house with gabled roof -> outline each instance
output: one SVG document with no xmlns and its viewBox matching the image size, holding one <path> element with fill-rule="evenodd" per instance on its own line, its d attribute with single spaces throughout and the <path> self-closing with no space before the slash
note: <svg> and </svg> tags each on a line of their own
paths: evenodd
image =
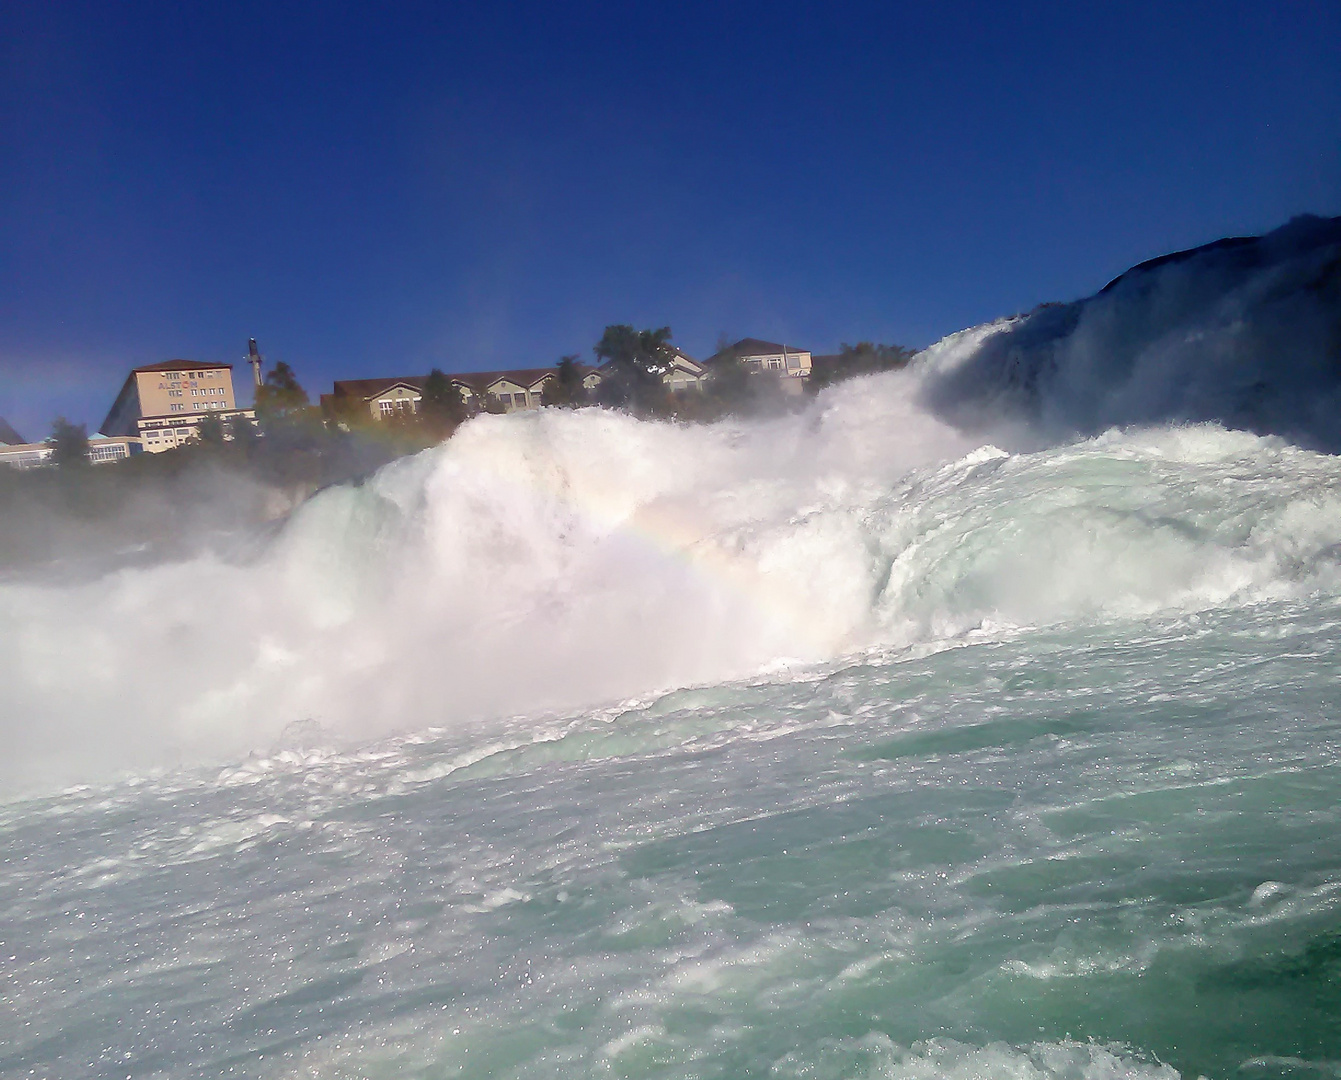
<svg viewBox="0 0 1341 1080">
<path fill-rule="evenodd" d="M 810 351 L 781 343 L 754 338 L 744 338 L 720 350 L 703 362 L 708 369 L 728 359 L 738 360 L 751 374 L 765 375 L 770 374 L 783 380 L 783 388 L 796 394 L 801 391 L 812 370 L 812 355 Z"/>
<path fill-rule="evenodd" d="M 477 412 L 492 409 L 510 412 L 541 407 L 546 386 L 557 380 L 557 370 L 551 367 L 446 374 L 447 379 L 460 393 L 467 408 Z M 322 410 L 329 416 L 353 416 L 366 409 L 370 419 L 378 420 L 389 419 L 399 414 L 418 412 L 427 375 L 416 375 L 336 381 L 331 394 L 321 396 Z M 584 369 L 584 386 L 592 376 L 593 369 Z"/>
<path fill-rule="evenodd" d="M 663 381 L 674 393 L 692 390 L 703 391 L 708 375 L 708 368 L 678 348 L 674 348 L 674 355 L 669 369 L 663 377 Z"/>
<path fill-rule="evenodd" d="M 444 374 L 451 384 L 457 388 L 468 410 L 512 412 L 539 408 L 544 402 L 546 388 L 558 380 L 557 367 L 542 367 Z M 320 395 L 322 411 L 332 419 L 360 416 L 366 411 L 368 418 L 375 420 L 389 419 L 401 414 L 418 412 L 428 375 L 415 375 L 335 381 L 331 394 Z M 701 390 L 708 375 L 708 368 L 676 348 L 673 360 L 663 379 L 672 391 Z M 589 392 L 597 389 L 606 376 L 605 369 L 578 364 L 583 386 Z"/>
</svg>

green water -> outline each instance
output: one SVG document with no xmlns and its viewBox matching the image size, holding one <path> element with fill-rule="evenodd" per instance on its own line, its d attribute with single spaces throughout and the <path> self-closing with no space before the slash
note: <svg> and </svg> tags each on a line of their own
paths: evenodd
<svg viewBox="0 0 1341 1080">
<path fill-rule="evenodd" d="M 6 808 L 0 906 L 7 963 L 0 1074 L 49 1076 L 622 1077 L 1112 1077 L 1336 1075 L 1341 1057 L 1341 764 L 1339 760 L 1337 608 L 1308 601 L 1153 623 L 1035 633 L 914 658 L 873 659 L 802 677 L 681 692 L 638 707 L 524 723 L 480 735 L 433 733 L 355 751 L 293 750 L 215 775 L 172 774 L 134 785 L 75 791 Z"/>
</svg>

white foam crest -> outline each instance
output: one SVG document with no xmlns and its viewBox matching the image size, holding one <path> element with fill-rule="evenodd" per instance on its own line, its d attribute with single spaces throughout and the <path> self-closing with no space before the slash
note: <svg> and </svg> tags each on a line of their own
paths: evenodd
<svg viewBox="0 0 1341 1080">
<path fill-rule="evenodd" d="M 480 417 L 443 447 L 394 464 L 363 485 L 330 489 L 303 507 L 265 553 L 247 566 L 204 557 L 65 586 L 0 584 L 0 705 L 11 785 L 246 755 L 295 721 L 314 720 L 339 740 L 605 701 L 821 661 L 877 645 L 907 646 L 978 631 L 1339 591 L 1336 552 L 1341 544 L 1341 484 L 1331 458 L 1213 427 L 1117 433 L 1047 451 L 1012 453 L 950 429 L 916 405 L 920 374 L 906 372 L 853 381 L 824 394 L 805 412 L 781 419 L 700 427 L 643 422 L 612 412 L 546 410 L 536 416 Z"/>
<path fill-rule="evenodd" d="M 948 1039 L 931 1039 L 903 1049 L 881 1034 L 874 1033 L 862 1039 L 844 1040 L 830 1044 L 816 1062 L 801 1059 L 799 1055 L 789 1055 L 773 1067 L 777 1076 L 843 1076 L 860 1075 L 905 1080 L 1129 1080 L 1179 1080 L 1178 1070 L 1162 1063 L 1141 1059 L 1122 1046 L 1077 1041 L 1039 1042 L 1026 1047 L 1014 1047 L 1004 1043 L 975 1046 Z"/>
</svg>

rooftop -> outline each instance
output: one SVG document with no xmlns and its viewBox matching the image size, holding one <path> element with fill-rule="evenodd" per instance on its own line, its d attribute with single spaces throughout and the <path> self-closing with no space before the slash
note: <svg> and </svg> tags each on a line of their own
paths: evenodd
<svg viewBox="0 0 1341 1080">
<path fill-rule="evenodd" d="M 181 359 L 175 359 L 154 364 L 141 366 L 132 369 L 135 373 L 148 372 L 210 370 L 232 368 L 231 364 L 216 362 L 200 362 Z"/>
<path fill-rule="evenodd" d="M 745 357 L 775 355 L 786 353 L 801 353 L 810 351 L 797 347 L 750 337 L 746 337 L 720 350 L 708 359 L 707 363 L 727 357 Z"/>
</svg>

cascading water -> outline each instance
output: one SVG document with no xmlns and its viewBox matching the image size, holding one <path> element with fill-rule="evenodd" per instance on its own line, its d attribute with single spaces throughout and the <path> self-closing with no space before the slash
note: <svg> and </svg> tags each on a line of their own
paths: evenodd
<svg viewBox="0 0 1341 1080">
<path fill-rule="evenodd" d="M 442 447 L 311 500 L 263 550 L 241 561 L 208 556 L 68 583 L 0 583 L 0 720 L 5 738 L 0 930 L 4 959 L 2 1076 L 366 1076 L 1221 1077 L 1331 1074 L 1341 1059 L 1341 843 L 1337 842 L 1341 479 L 1326 411 L 1280 404 L 1310 376 L 1322 402 L 1338 376 L 1324 364 L 1337 240 L 1308 222 L 1247 258 L 1247 245 L 1222 246 L 1133 272 L 1044 333 L 1017 322 L 966 332 L 931 349 L 913 370 L 845 383 L 791 418 L 689 428 L 593 410 L 474 420 Z M 1250 434 L 1202 391 L 1139 393 L 1132 372 L 1190 363 L 1232 309 L 1241 341 L 1271 330 L 1275 357 L 1303 357 L 1275 380 Z"/>
</svg>

